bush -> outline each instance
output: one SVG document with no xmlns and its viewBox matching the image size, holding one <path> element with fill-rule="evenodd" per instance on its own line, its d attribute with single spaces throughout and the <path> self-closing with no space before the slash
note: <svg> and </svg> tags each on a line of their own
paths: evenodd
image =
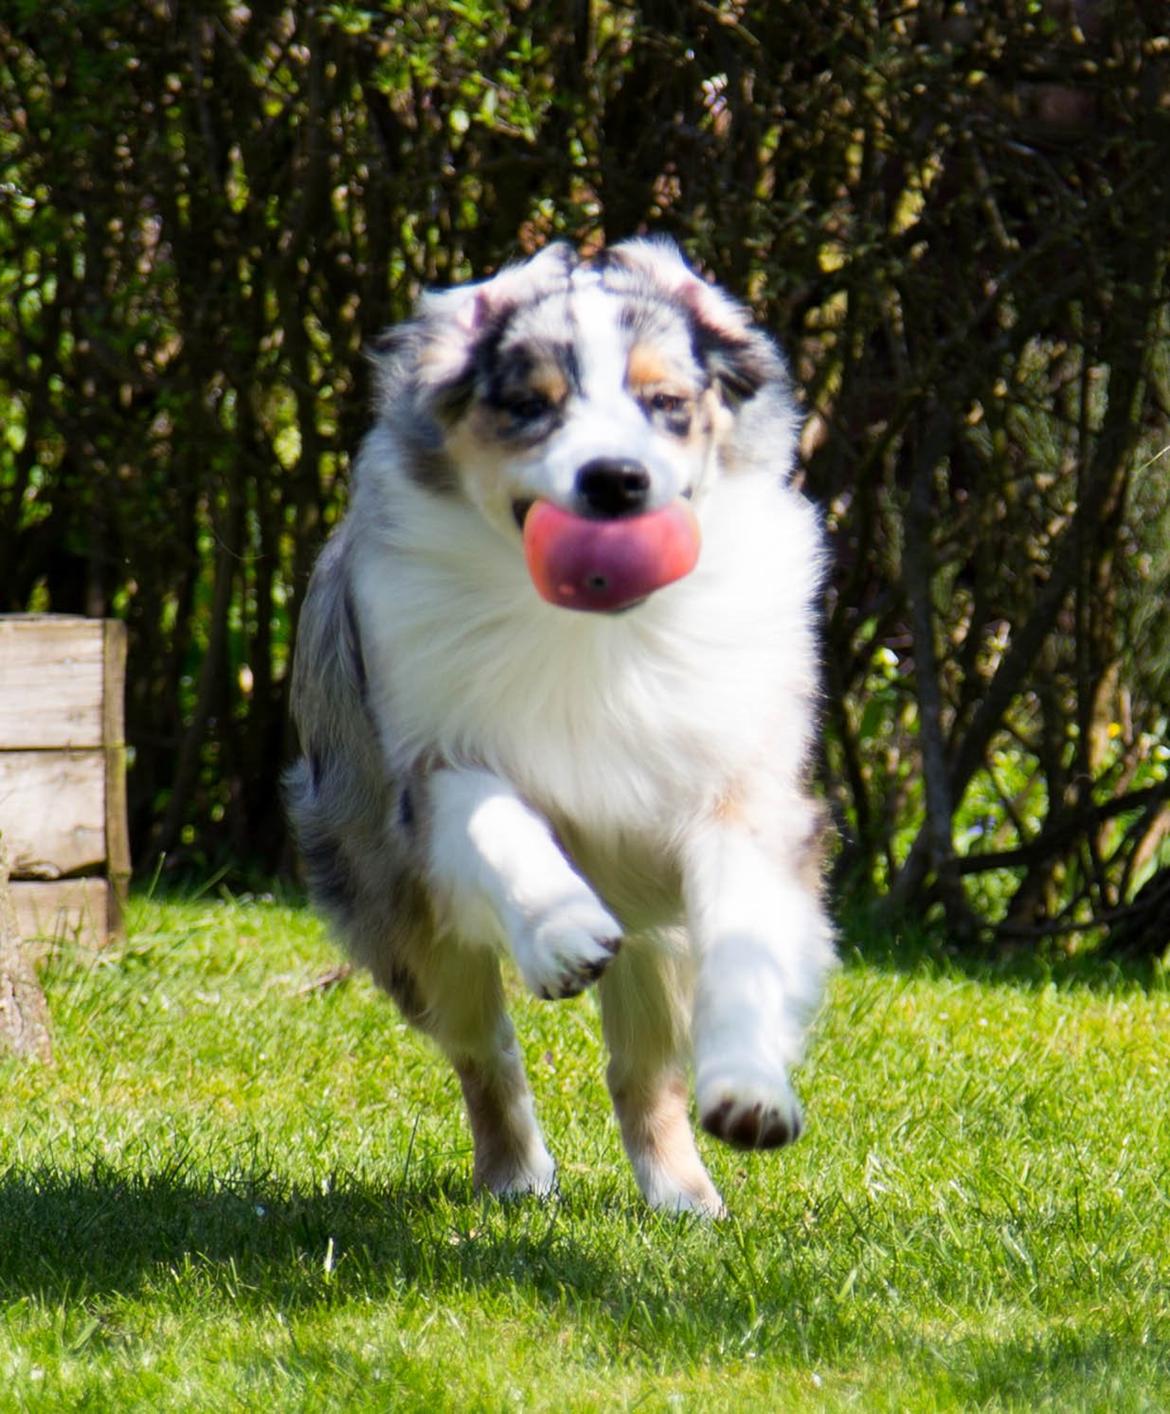
<svg viewBox="0 0 1170 1414">
<path fill-rule="evenodd" d="M 588 246 L 648 227 L 667 231 L 751 304 L 790 349 L 807 401 L 806 484 L 827 510 L 838 561 L 828 605 L 825 785 L 841 823 L 843 884 L 923 916 L 941 910 L 957 936 L 991 930 L 1004 940 L 1110 939 L 1110 947 L 1161 951 L 1170 933 L 1166 688 L 1170 498 L 1166 332 L 1170 36 L 1159 8 L 1064 0 L 993 7 L 643 3 L 287 6 L 26 4 L 0 25 L 0 372 L 0 559 L 4 605 L 120 614 L 131 627 L 132 824 L 139 858 L 277 866 L 285 846 L 274 777 L 288 753 L 288 657 L 312 557 L 343 505 L 346 463 L 366 414 L 361 341 L 404 313 L 420 286 L 479 274 L 558 235 Z"/>
</svg>

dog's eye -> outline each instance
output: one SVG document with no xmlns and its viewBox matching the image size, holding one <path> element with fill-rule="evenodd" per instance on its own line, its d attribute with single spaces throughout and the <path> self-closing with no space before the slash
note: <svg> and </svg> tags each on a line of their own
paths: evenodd
<svg viewBox="0 0 1170 1414">
<path fill-rule="evenodd" d="M 643 405 L 647 417 L 653 420 L 655 424 L 670 434 L 682 438 L 689 434 L 691 423 L 691 402 L 686 396 L 664 392 L 655 392 L 646 398 Z"/>
<path fill-rule="evenodd" d="M 505 410 L 515 420 L 521 422 L 535 421 L 548 413 L 551 408 L 551 401 L 542 394 L 534 392 L 522 394 L 508 400 L 505 405 Z"/>
</svg>

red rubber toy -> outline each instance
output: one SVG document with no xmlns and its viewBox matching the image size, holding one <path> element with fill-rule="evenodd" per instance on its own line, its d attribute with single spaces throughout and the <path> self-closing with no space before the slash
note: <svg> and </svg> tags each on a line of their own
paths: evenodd
<svg viewBox="0 0 1170 1414">
<path fill-rule="evenodd" d="M 633 605 L 651 593 L 686 576 L 696 565 L 700 547 L 700 529 L 691 508 L 683 501 L 676 501 L 656 512 L 604 521 L 577 516 L 547 501 L 535 501 L 525 518 L 523 528 L 524 553 L 531 577 L 542 598 L 555 605 L 581 611 L 612 612 Z"/>
</svg>

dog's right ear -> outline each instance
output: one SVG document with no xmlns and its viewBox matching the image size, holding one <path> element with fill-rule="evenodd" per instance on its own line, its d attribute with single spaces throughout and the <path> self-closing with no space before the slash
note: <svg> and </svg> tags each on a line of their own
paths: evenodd
<svg viewBox="0 0 1170 1414">
<path fill-rule="evenodd" d="M 486 341 L 499 336 L 515 307 L 546 287 L 565 281 L 577 259 L 569 246 L 558 241 L 523 263 L 506 266 L 492 278 L 444 290 L 425 292 L 417 301 L 414 318 L 385 332 L 370 346 L 384 387 L 407 381 L 423 410 L 442 417 L 454 414 L 465 404 L 473 390 L 478 354 Z"/>
<path fill-rule="evenodd" d="M 627 269 L 637 271 L 656 288 L 687 310 L 690 319 L 696 356 L 732 405 L 740 405 L 771 385 L 787 388 L 785 367 L 771 339 L 756 326 L 747 308 L 719 287 L 706 281 L 688 264 L 681 250 L 673 241 L 659 237 L 630 239 L 612 248 L 610 255 Z"/>
</svg>

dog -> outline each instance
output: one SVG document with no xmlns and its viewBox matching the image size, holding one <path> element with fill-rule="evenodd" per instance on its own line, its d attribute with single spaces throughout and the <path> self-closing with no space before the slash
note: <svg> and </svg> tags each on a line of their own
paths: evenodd
<svg viewBox="0 0 1170 1414">
<path fill-rule="evenodd" d="M 791 483 L 798 418 L 783 357 L 738 302 L 696 274 L 670 242 L 634 238 L 586 258 L 560 243 L 483 281 L 421 296 L 413 316 L 374 344 L 375 418 L 356 460 L 350 508 L 315 565 L 299 625 L 291 691 L 302 755 L 286 776 L 287 801 L 312 897 L 361 964 L 450 1059 L 460 1079 L 474 1145 L 473 1184 L 496 1195 L 547 1194 L 556 1182 L 501 987 L 500 955 L 510 954 L 531 991 L 544 998 L 567 998 L 597 984 L 613 1106 L 639 1188 L 653 1208 L 719 1216 L 724 1204 L 702 1163 L 687 1113 L 690 1064 L 702 1128 L 736 1147 L 763 1150 L 793 1141 L 803 1124 L 790 1076 L 835 958 L 821 887 L 822 811 L 807 787 L 819 695 L 815 611 L 824 559 L 819 515 Z"/>
</svg>

